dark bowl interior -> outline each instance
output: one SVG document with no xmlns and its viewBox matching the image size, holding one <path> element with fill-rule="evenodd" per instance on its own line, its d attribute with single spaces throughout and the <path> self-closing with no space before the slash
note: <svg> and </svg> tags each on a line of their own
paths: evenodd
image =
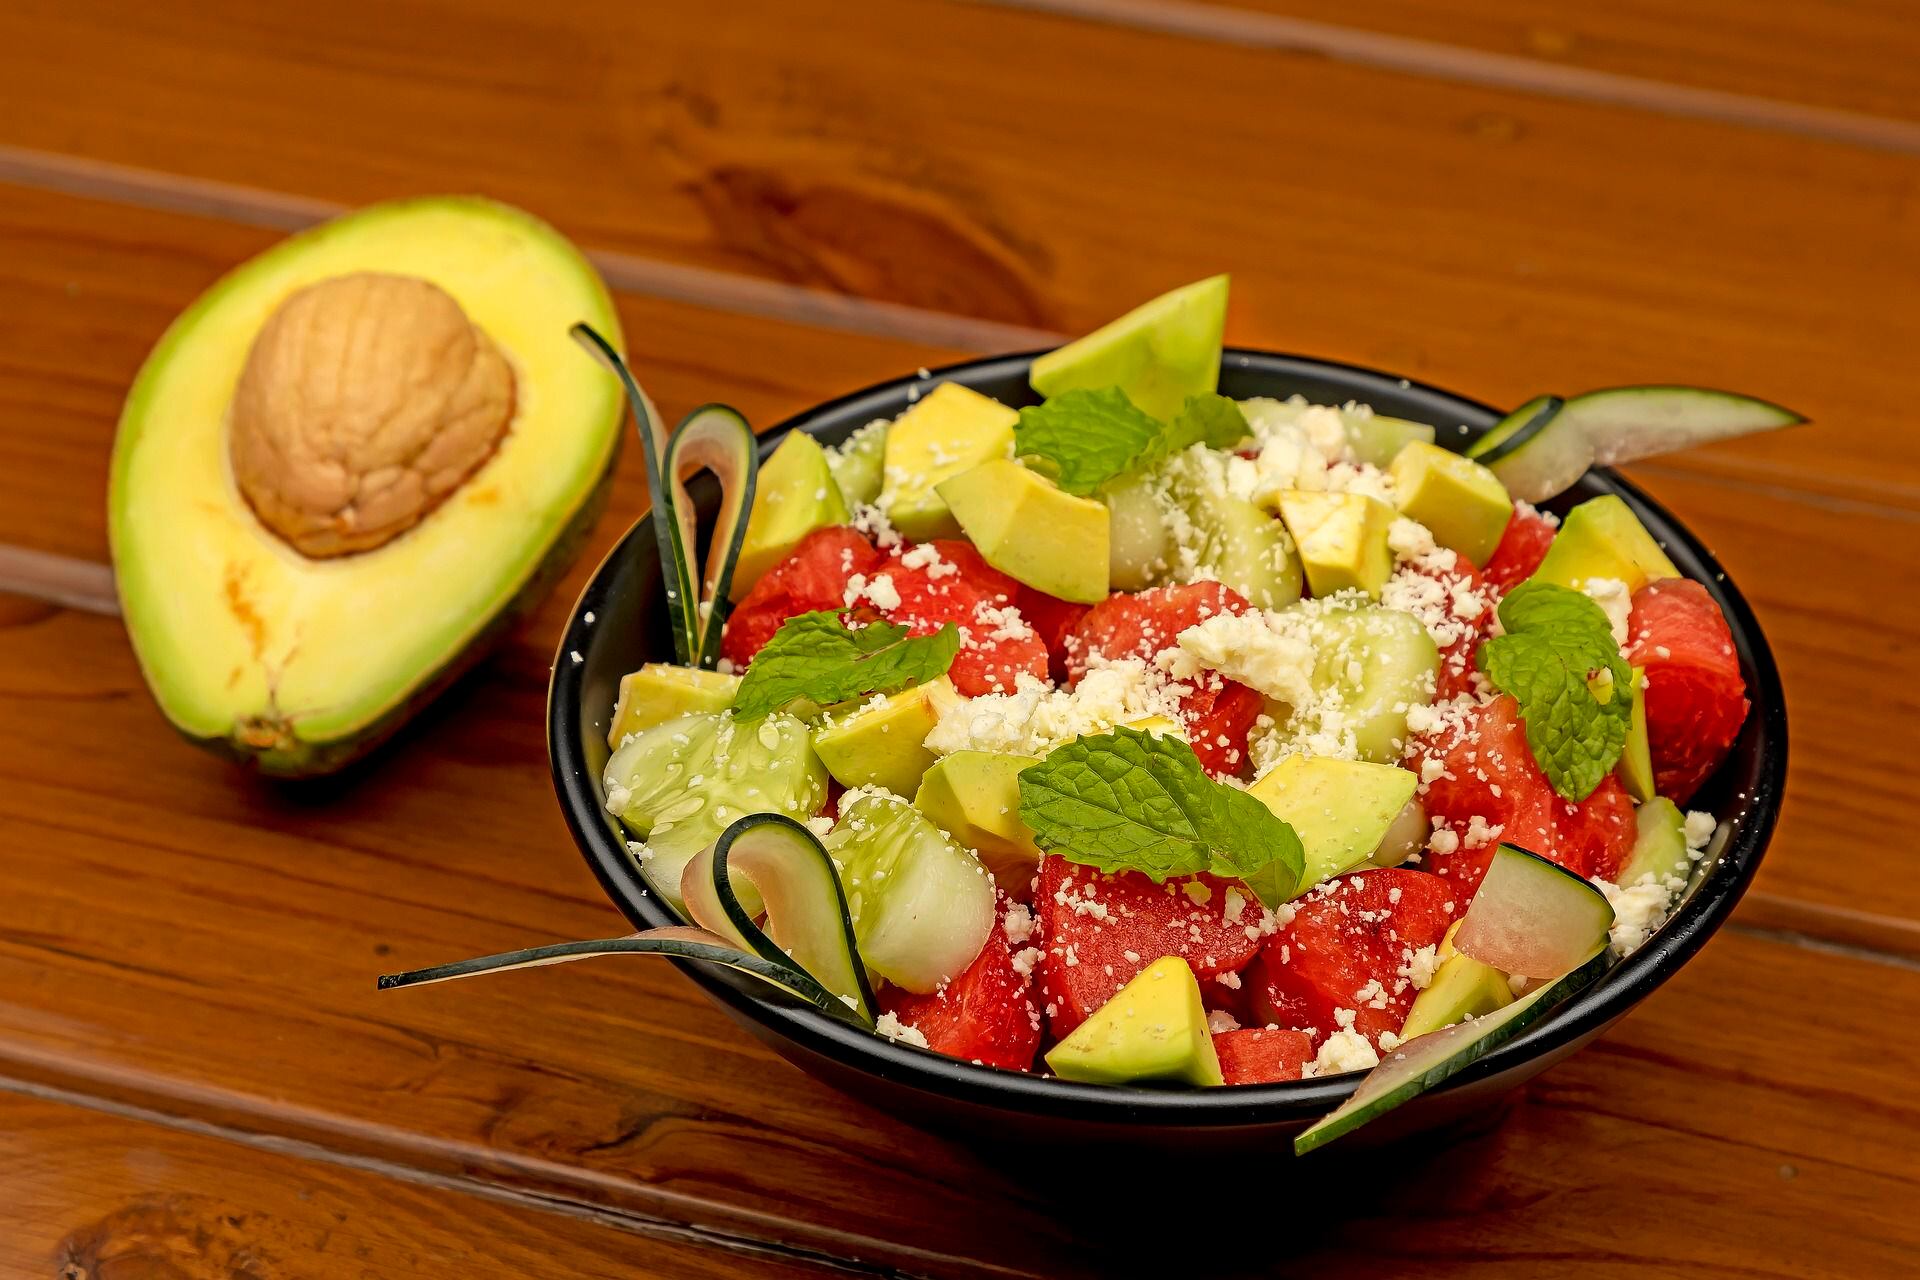
<svg viewBox="0 0 1920 1280">
<path fill-rule="evenodd" d="M 874 1037 L 715 967 L 687 961 L 681 968 L 740 1023 L 796 1064 L 861 1099 L 919 1123 L 990 1142 L 1144 1142 L 1165 1148 L 1228 1148 L 1275 1144 L 1340 1103 L 1362 1077 L 1354 1075 L 1276 1085 L 1185 1091 L 1086 1085 L 980 1067 Z M 1615 473 L 1596 471 L 1551 506 L 1558 511 L 1603 492 L 1622 496 L 1686 575 L 1705 584 L 1728 618 L 1754 709 L 1728 762 L 1694 802 L 1724 821 L 1718 851 L 1675 914 L 1651 941 L 1566 1006 L 1430 1092 L 1353 1136 L 1367 1145 L 1458 1122 L 1495 1107 L 1514 1087 L 1596 1036 L 1675 972 L 1725 920 L 1752 878 L 1775 823 L 1786 766 L 1786 717 L 1777 668 L 1751 609 L 1706 548 L 1659 505 Z M 606 734 L 619 678 L 646 661 L 671 660 L 652 532 L 644 520 L 629 530 L 600 566 L 578 601 L 559 645 L 549 697 L 549 746 L 556 791 L 575 839 L 613 902 L 638 929 L 678 922 L 669 908 L 649 892 L 604 804 L 600 775 L 609 754 Z M 1300 394 L 1317 403 L 1366 402 L 1380 412 L 1436 425 L 1441 443 L 1458 447 L 1499 420 L 1499 411 L 1444 391 L 1354 366 L 1231 348 L 1224 356 L 1219 390 L 1235 398 Z M 796 416 L 764 437 L 763 455 L 790 429 L 834 443 L 868 422 L 897 415 L 934 382 L 955 380 L 1015 407 L 1037 401 L 1027 384 L 1030 353 L 969 362 L 865 389 Z"/>
</svg>

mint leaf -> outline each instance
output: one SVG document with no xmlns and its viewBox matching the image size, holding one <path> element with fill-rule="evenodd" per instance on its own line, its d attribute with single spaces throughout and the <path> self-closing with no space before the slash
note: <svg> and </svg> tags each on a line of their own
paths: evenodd
<svg viewBox="0 0 1920 1280">
<path fill-rule="evenodd" d="M 1200 443 L 1218 449 L 1230 449 L 1248 438 L 1250 430 L 1244 413 L 1236 402 L 1222 395 L 1210 393 L 1189 398 L 1171 426 L 1165 453 L 1170 454 Z"/>
<path fill-rule="evenodd" d="M 1292 897 L 1304 868 L 1303 850 L 1295 831 L 1254 797 L 1208 777 L 1188 743 L 1121 726 L 1107 734 L 1085 737 L 1053 749 L 1042 761 L 1020 772 L 1021 817 L 1044 850 L 1108 872 L 1138 871 L 1158 882 L 1207 870 L 1240 880 L 1269 908 Z"/>
<path fill-rule="evenodd" d="M 1147 464 L 1162 454 L 1158 451 L 1167 427 L 1137 408 L 1118 387 L 1099 390 L 1070 390 L 1055 396 L 1040 405 L 1021 409 L 1015 429 L 1015 455 L 1034 461 L 1062 490 L 1080 496 L 1090 496 L 1112 480 Z"/>
<path fill-rule="evenodd" d="M 1497 610 L 1506 634 L 1488 639 L 1478 651 L 1477 663 L 1495 687 L 1517 699 L 1529 747 L 1557 793 L 1569 801 L 1584 801 L 1616 765 L 1623 750 L 1630 723 L 1633 675 L 1616 642 L 1606 613 L 1585 594 L 1554 584 L 1528 581 L 1512 590 Z"/>
<path fill-rule="evenodd" d="M 932 635 L 909 637 L 907 627 L 882 621 L 851 629 L 843 625 L 838 611 L 805 613 L 788 619 L 749 664 L 731 711 L 737 719 L 754 720 L 803 699 L 820 707 L 877 693 L 888 693 L 945 675 L 957 652 L 961 637 L 951 622 Z"/>
</svg>

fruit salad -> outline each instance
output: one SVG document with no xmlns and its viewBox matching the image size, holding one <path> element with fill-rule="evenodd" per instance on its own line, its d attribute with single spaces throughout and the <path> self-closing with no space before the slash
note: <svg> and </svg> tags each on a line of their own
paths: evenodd
<svg viewBox="0 0 1920 1280">
<path fill-rule="evenodd" d="M 609 715 L 604 798 L 646 880 L 688 923 L 606 945 L 729 962 L 893 1041 L 989 1068 L 1128 1087 L 1232 1087 L 1373 1071 L 1353 1101 L 1303 1138 L 1303 1151 L 1363 1122 L 1512 1036 L 1654 934 L 1712 851 L 1715 817 L 1687 807 L 1732 749 L 1750 707 L 1727 622 L 1617 495 L 1543 511 L 1591 466 L 1799 421 L 1774 405 L 1700 388 L 1631 388 L 1529 402 L 1462 452 L 1442 445 L 1437 427 L 1347 405 L 1218 394 L 1227 281 L 1190 285 L 1032 363 L 1030 403 L 1004 404 L 955 380 L 921 379 L 906 410 L 830 446 L 794 431 L 761 463 L 743 425 L 707 410 L 666 437 L 633 387 L 659 494 L 655 509 L 678 657 L 627 675 Z M 719 473 L 726 497 L 701 570 L 680 457 Z"/>
</svg>

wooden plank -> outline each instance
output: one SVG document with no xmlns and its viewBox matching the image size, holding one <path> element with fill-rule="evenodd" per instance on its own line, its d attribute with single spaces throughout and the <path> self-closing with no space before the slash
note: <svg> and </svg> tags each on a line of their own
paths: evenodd
<svg viewBox="0 0 1920 1280">
<path fill-rule="evenodd" d="M 375 994 L 370 976 L 380 969 L 617 927 L 548 808 L 543 771 L 519 749 L 538 716 L 537 686 L 497 674 L 405 740 L 381 768 L 314 793 L 261 788 L 171 743 L 141 702 L 114 687 L 111 622 L 79 614 L 15 614 L 0 670 L 35 672 L 38 691 L 0 703 L 0 845 L 9 849 L 9 889 L 0 911 L 0 1072 L 448 1176 L 479 1178 L 550 1200 L 925 1273 L 1111 1274 L 1139 1249 L 1111 1231 L 1114 1185 L 1067 1160 L 1040 1168 L 971 1156 L 840 1097 L 778 1063 L 661 965 L 578 966 L 407 993 Z M 1466 1260 L 1507 1275 L 1536 1275 L 1576 1256 L 1603 1275 L 1713 1267 L 1767 1274 L 1778 1257 L 1819 1258 L 1837 1274 L 1889 1274 L 1920 1233 L 1904 1206 L 1912 1187 L 1910 1136 L 1920 1119 L 1902 1083 L 1920 1032 L 1886 1013 L 1920 999 L 1920 972 L 1729 933 L 1595 1049 L 1556 1071 L 1498 1134 L 1404 1164 L 1357 1201 L 1343 1182 L 1337 1210 L 1306 1195 L 1290 1223 L 1320 1223 L 1287 1252 L 1300 1260 L 1351 1257 L 1362 1245 L 1420 1275 Z M 1217 1209 L 1221 1187 L 1199 1176 L 1189 1184 Z M 1194 1248 L 1192 1232 L 1174 1231 L 1165 1247 Z M 1170 1192 L 1168 1213 L 1201 1212 Z"/>
<path fill-rule="evenodd" d="M 1728 385 L 1790 403 L 1827 426 L 1702 452 L 1674 464 L 1905 506 L 1920 507 L 1920 469 L 1904 439 L 1920 320 L 1885 284 L 1920 270 L 1910 158 L 1761 131 L 1397 74 L 1313 57 L 935 0 L 855 7 L 813 0 L 747 0 L 725 14 L 603 5 L 528 18 L 504 0 L 472 5 L 423 0 L 318 18 L 295 5 L 264 14 L 227 2 L 181 14 L 100 16 L 85 5 L 15 7 L 0 17 L 0 43 L 19 65 L 0 85 L 0 140 L 349 203 L 421 187 L 484 188 L 533 207 L 594 246 L 1017 324 L 1079 330 L 1170 284 L 1226 267 L 1240 276 L 1235 338 L 1396 368 L 1510 404 L 1536 391 L 1659 379 Z M 1180 83 L 1180 94 L 1140 95 L 1140 83 Z M 978 92 L 990 82 L 1032 87 L 1020 96 Z"/>
<path fill-rule="evenodd" d="M 1664 461 L 1641 476 L 1713 545 L 1757 605 L 1785 669 L 1796 741 L 1785 833 L 1769 860 L 1761 889 L 1798 902 L 1855 910 L 1864 894 L 1877 914 L 1920 923 L 1920 888 L 1905 866 L 1907 769 L 1920 754 L 1920 719 L 1904 669 L 1920 631 L 1920 604 L 1882 588 L 1903 578 L 1914 517 L 1900 508 L 1868 508 L 1673 467 Z M 1 215 L 0 330 L 11 353 L 0 365 L 0 542 L 97 562 L 106 558 L 104 487 L 111 428 L 121 390 L 159 329 L 222 265 L 260 247 L 261 233 L 210 220 L 156 214 L 16 188 Z M 626 295 L 621 310 L 645 377 L 666 413 L 677 414 L 713 398 L 727 399 L 764 424 L 863 383 L 958 357 L 958 353 L 877 338 L 846 335 Z M 595 556 L 589 555 L 504 661 L 531 682 L 543 681 L 552 637 Z M 640 511 L 645 487 L 637 451 L 627 450 L 598 548 Z M 530 728 L 523 754 L 537 755 L 539 734 Z M 145 699 L 130 679 L 123 696 Z M 1831 874 L 1842 857 L 1851 875 Z"/>
<path fill-rule="evenodd" d="M 1206 6 L 1173 0 L 1010 0 L 1021 7 L 1061 10 L 1156 28 L 1172 27 L 1229 41 L 1274 40 L 1371 63 L 1427 67 L 1433 75 L 1470 78 L 1499 74 L 1505 61 L 1539 64 L 1536 74 L 1551 84 L 1555 68 L 1622 80 L 1615 100 L 1690 104 L 1690 97 L 1662 92 L 1669 86 L 1746 97 L 1749 113 L 1763 121 L 1783 119 L 1768 108 L 1787 104 L 1909 121 L 1920 120 L 1920 86 L 1909 72 L 1920 55 L 1920 41 L 1909 9 L 1897 0 L 1861 3 L 1820 0 L 1808 4 L 1755 6 L 1708 2 L 1677 6 L 1654 0 L 1623 0 L 1600 8 L 1559 0 L 1507 0 L 1437 4 L 1403 0 L 1352 7 L 1325 0 L 1217 0 Z M 1586 81 L 1567 77 L 1569 94 L 1586 91 Z"/>
<path fill-rule="evenodd" d="M 538 1280 L 644 1275 L 702 1280 L 751 1274 L 797 1279 L 843 1273 L 774 1255 L 648 1237 L 575 1212 L 554 1212 L 482 1187 L 483 1198 L 407 1170 L 401 1180 L 325 1158 L 222 1138 L 44 1096 L 27 1095 L 0 1081 L 0 1271 L 12 1276 L 102 1277 L 163 1276 L 175 1280 L 231 1280 L 236 1277 L 433 1277 L 512 1276 Z"/>
</svg>

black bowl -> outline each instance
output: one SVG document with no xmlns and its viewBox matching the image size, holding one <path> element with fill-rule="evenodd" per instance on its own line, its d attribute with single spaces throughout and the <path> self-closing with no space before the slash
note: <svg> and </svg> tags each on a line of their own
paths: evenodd
<svg viewBox="0 0 1920 1280">
<path fill-rule="evenodd" d="M 1165 1150 L 1281 1147 L 1298 1131 L 1345 1100 L 1361 1078 L 1359 1074 L 1274 1085 L 1183 1091 L 1081 1084 L 980 1067 L 868 1035 L 721 968 L 685 961 L 680 966 L 723 1009 L 788 1060 L 862 1101 L 975 1142 L 1144 1144 Z M 1786 714 L 1777 668 L 1751 609 L 1704 546 L 1659 505 L 1614 473 L 1595 470 L 1553 505 L 1558 510 L 1604 492 L 1622 496 L 1686 575 L 1705 584 L 1729 622 L 1754 709 L 1728 761 L 1695 802 L 1727 823 L 1718 853 L 1679 910 L 1652 940 L 1567 1005 L 1430 1092 L 1355 1134 L 1349 1143 L 1374 1143 L 1465 1121 L 1491 1111 L 1517 1086 L 1593 1039 L 1674 973 L 1723 923 L 1754 875 L 1777 818 L 1786 764 Z M 556 791 L 575 839 L 612 901 L 638 929 L 678 922 L 669 908 L 648 890 L 604 804 L 600 775 L 609 754 L 606 735 L 619 678 L 646 661 L 671 660 L 653 532 L 643 519 L 611 551 L 579 598 L 559 646 L 549 696 L 549 748 Z M 1236 398 L 1301 394 L 1318 403 L 1362 401 L 1387 414 L 1436 425 L 1441 443 L 1462 444 L 1500 419 L 1499 411 L 1444 391 L 1355 366 L 1231 348 L 1224 356 L 1219 390 Z M 833 443 L 874 419 L 895 417 L 936 381 L 954 380 L 1015 407 L 1037 401 L 1027 382 L 1031 353 L 969 362 L 862 390 L 797 416 L 765 436 L 763 455 L 790 429 Z"/>
</svg>

